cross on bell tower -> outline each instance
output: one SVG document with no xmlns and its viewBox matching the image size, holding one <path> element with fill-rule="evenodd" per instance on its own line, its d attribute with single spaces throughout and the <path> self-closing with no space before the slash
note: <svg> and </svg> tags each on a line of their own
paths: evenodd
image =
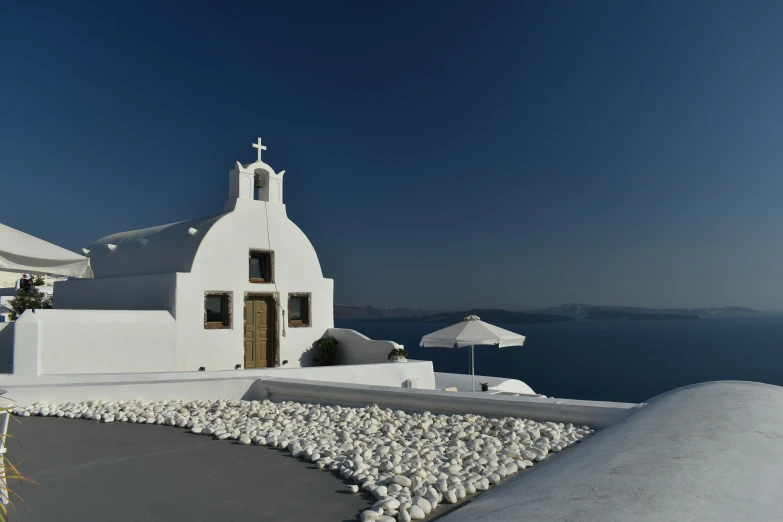
<svg viewBox="0 0 783 522">
<path fill-rule="evenodd" d="M 257 161 L 261 162 L 262 156 L 261 158 L 262 151 L 267 149 L 267 147 L 262 145 L 262 141 L 260 137 L 259 137 L 257 142 L 252 145 L 253 147 L 258 149 L 258 159 Z"/>
<path fill-rule="evenodd" d="M 270 166 L 261 161 L 261 153 L 268 148 L 262 144 L 262 139 L 258 138 L 257 142 L 251 145 L 258 150 L 258 160 L 246 165 L 236 162 L 236 167 L 229 172 L 229 202 L 238 199 L 243 199 L 274 203 L 283 203 L 283 177 L 285 170 L 277 172 Z"/>
</svg>

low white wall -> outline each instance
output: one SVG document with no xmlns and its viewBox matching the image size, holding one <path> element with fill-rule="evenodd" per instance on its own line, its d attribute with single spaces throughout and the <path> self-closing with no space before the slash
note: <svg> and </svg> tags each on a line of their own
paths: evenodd
<svg viewBox="0 0 783 522">
<path fill-rule="evenodd" d="M 15 328 L 13 374 L 17 381 L 28 381 L 40 375 L 53 374 L 95 374 L 176 371 L 181 369 L 174 346 L 176 346 L 176 330 L 174 320 L 167 311 L 133 311 L 39 310 L 34 313 L 28 310 L 17 320 Z"/>
<path fill-rule="evenodd" d="M 301 402 L 312 402 L 338 404 L 345 406 L 376 404 L 382 407 L 403 409 L 407 411 L 427 411 L 464 414 L 470 413 L 493 417 L 515 417 L 528 419 L 589 425 L 598 429 L 611 425 L 643 405 L 635 404 L 501 395 L 475 394 L 460 394 L 435 390 L 423 390 L 322 382 L 264 377 L 255 382 L 246 396 L 250 399 L 268 399 L 276 401 L 291 400 Z"/>
<path fill-rule="evenodd" d="M 388 355 L 392 349 L 401 346 L 393 341 L 388 341 L 372 340 L 360 333 L 350 329 L 334 328 L 330 328 L 326 331 L 328 336 L 332 336 L 340 342 L 337 348 L 337 360 L 338 364 L 365 364 L 380 363 L 388 360 Z"/>
<path fill-rule="evenodd" d="M 245 399 L 249 388 L 256 379 L 252 377 L 244 378 L 227 378 L 191 380 L 108 381 L 88 383 L 77 382 L 30 386 L 3 386 L 7 391 L 0 399 L 0 405 L 17 405 L 28 406 L 39 401 L 45 401 L 51 404 L 95 400 L 117 401 L 122 400 L 143 400 L 147 401 L 166 400 L 186 400 Z"/>
<path fill-rule="evenodd" d="M 481 390 L 480 383 L 486 382 L 490 388 L 499 388 L 517 393 L 532 395 L 537 395 L 527 384 L 519 380 L 499 377 L 475 375 L 473 379 L 470 375 L 449 373 L 435 372 L 436 389 L 442 390 L 448 387 L 455 387 L 461 392 L 471 392 L 471 386 L 475 381 L 475 390 Z"/>
<path fill-rule="evenodd" d="M 172 372 L 129 374 L 77 375 L 42 375 L 30 383 L 16 384 L 11 376 L 0 376 L 0 387 L 7 390 L 5 398 L 21 404 L 27 404 L 42 400 L 52 403 L 58 403 L 99 399 L 104 400 L 170 400 L 247 399 L 250 386 L 259 378 L 279 377 L 285 380 L 316 380 L 320 382 L 332 382 L 385 385 L 390 389 L 399 388 L 409 379 L 415 379 L 420 387 L 434 386 L 432 364 L 428 360 L 404 363 L 387 363 L 372 365 L 313 367 L 308 368 L 236 370 L 209 372 Z"/>
<path fill-rule="evenodd" d="M 412 379 L 418 389 L 434 389 L 435 383 L 432 361 L 409 361 L 400 363 L 385 362 L 377 364 L 359 364 L 301 368 L 260 370 L 259 372 L 264 376 L 306 380 L 364 385 L 372 385 L 396 388 L 404 387 L 407 380 Z"/>
</svg>

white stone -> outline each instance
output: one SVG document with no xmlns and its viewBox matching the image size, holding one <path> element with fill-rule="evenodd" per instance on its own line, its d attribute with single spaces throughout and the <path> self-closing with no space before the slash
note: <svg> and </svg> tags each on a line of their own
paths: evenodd
<svg viewBox="0 0 783 522">
<path fill-rule="evenodd" d="M 403 487 L 409 487 L 411 484 L 411 480 L 407 477 L 397 474 L 399 475 L 396 475 L 392 478 L 393 482 Z"/>
<path fill-rule="evenodd" d="M 422 520 L 427 517 L 424 512 L 420 507 L 416 505 L 411 505 L 409 512 L 411 520 Z"/>
<path fill-rule="evenodd" d="M 435 490 L 430 489 L 424 496 L 424 497 L 431 505 L 433 509 L 435 509 L 440 501 L 440 498 L 438 494 Z"/>
<path fill-rule="evenodd" d="M 385 500 L 381 506 L 384 510 L 397 510 L 400 506 L 401 504 L 399 500 L 392 498 Z"/>
<path fill-rule="evenodd" d="M 365 510 L 360 513 L 360 520 L 363 522 L 369 522 L 377 520 L 380 516 L 378 512 L 373 510 Z"/>
<path fill-rule="evenodd" d="M 428 500 L 420 496 L 418 496 L 413 500 L 413 504 L 416 505 L 427 515 L 432 511 L 432 506 Z"/>
</svg>

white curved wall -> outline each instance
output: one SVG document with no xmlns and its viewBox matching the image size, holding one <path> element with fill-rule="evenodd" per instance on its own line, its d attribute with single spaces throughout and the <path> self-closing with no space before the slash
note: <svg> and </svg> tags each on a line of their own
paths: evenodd
<svg viewBox="0 0 783 522">
<path fill-rule="evenodd" d="M 96 279 L 180 272 L 186 272 L 191 270 L 193 259 L 200 247 L 200 243 L 213 225 L 225 216 L 220 214 L 149 228 L 129 231 L 113 234 L 97 240 L 88 247 L 90 262 Z M 114 245 L 113 249 L 108 248 L 107 244 Z M 191 229 L 196 231 L 191 234 Z"/>
<path fill-rule="evenodd" d="M 337 364 L 348 365 L 373 364 L 387 362 L 389 353 L 395 348 L 401 346 L 393 341 L 373 340 L 354 330 L 338 328 L 329 328 L 327 334 L 334 337 L 339 343 L 337 349 Z"/>
</svg>

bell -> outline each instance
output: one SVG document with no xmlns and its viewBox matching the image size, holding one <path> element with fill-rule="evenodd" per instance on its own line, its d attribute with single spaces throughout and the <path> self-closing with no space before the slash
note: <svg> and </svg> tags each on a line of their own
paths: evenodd
<svg viewBox="0 0 783 522">
<path fill-rule="evenodd" d="M 261 177 L 259 174 L 256 174 L 255 176 L 254 187 L 255 189 L 259 189 L 263 188 Z"/>
</svg>

